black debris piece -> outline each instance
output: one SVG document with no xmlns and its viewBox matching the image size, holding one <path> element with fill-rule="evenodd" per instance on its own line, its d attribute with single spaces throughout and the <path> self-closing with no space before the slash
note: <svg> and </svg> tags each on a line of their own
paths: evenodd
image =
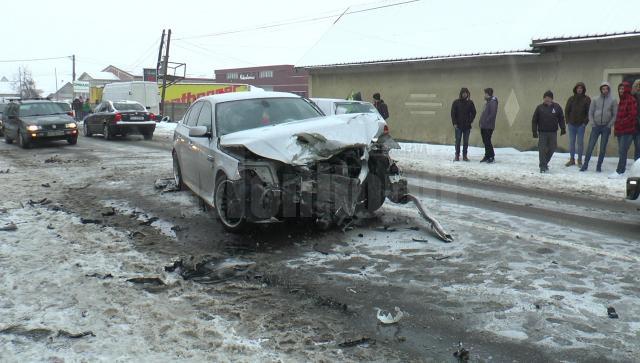
<svg viewBox="0 0 640 363">
<path fill-rule="evenodd" d="M 102 216 L 114 216 L 116 213 L 115 207 L 114 209 L 113 207 L 109 210 L 107 210 L 101 213 Z"/>
<path fill-rule="evenodd" d="M 126 280 L 126 281 L 137 284 L 142 284 L 158 286 L 164 286 L 165 284 L 160 278 L 156 277 L 134 277 L 136 278 L 131 278 Z"/>
<path fill-rule="evenodd" d="M 178 232 L 183 230 L 183 227 L 182 227 L 178 225 L 175 225 L 171 227 L 171 230 L 175 232 Z"/>
<path fill-rule="evenodd" d="M 95 219 L 81 218 L 81 223 L 84 224 L 102 224 L 102 221 L 100 220 Z"/>
<path fill-rule="evenodd" d="M 10 173 L 10 169 L 5 169 L 7 170 L 0 170 L 0 174 L 8 174 Z"/>
<path fill-rule="evenodd" d="M 131 232 L 129 236 L 131 238 L 143 238 L 147 236 L 143 233 L 138 231 L 133 231 L 135 232 Z"/>
<path fill-rule="evenodd" d="M 313 250 L 320 253 L 324 255 L 329 255 L 329 252 L 322 250 L 319 248 L 317 243 L 316 242 L 313 246 Z"/>
<path fill-rule="evenodd" d="M 87 274 L 84 276 L 89 277 L 94 277 L 100 279 L 109 279 L 113 278 L 113 275 L 109 273 L 105 274 L 93 273 L 91 274 Z"/>
<path fill-rule="evenodd" d="M 359 232 L 358 237 L 363 238 L 364 236 L 361 232 L 360 234 Z"/>
<path fill-rule="evenodd" d="M 49 188 L 50 186 L 50 184 L 48 183 L 44 183 L 40 185 L 45 188 Z"/>
<path fill-rule="evenodd" d="M 51 203 L 51 201 L 46 198 L 43 198 L 43 199 L 35 201 L 33 200 L 29 200 L 28 204 L 33 206 L 34 205 L 38 204 L 39 205 L 46 205 Z"/>
<path fill-rule="evenodd" d="M 355 340 L 351 340 L 338 344 L 338 347 L 343 348 L 347 348 L 359 346 L 366 346 L 375 345 L 376 341 L 373 339 L 367 337 L 363 337 L 363 338 Z"/>
<path fill-rule="evenodd" d="M 426 239 L 413 238 L 411 239 L 415 242 L 423 242 L 425 243 L 430 242 Z"/>
<path fill-rule="evenodd" d="M 466 349 L 463 346 L 462 342 L 459 342 L 458 345 L 459 349 L 453 353 L 453 356 L 458 359 L 458 362 L 468 362 L 470 358 L 470 352 Z"/>
<path fill-rule="evenodd" d="M 81 338 L 87 336 L 95 337 L 96 335 L 91 331 L 87 331 L 79 333 L 71 333 L 67 331 L 63 330 L 59 330 L 57 336 L 58 337 L 63 337 L 73 339 Z"/>
<path fill-rule="evenodd" d="M 617 319 L 619 318 L 618 314 L 614 308 L 612 307 L 608 307 L 607 309 L 608 317 L 612 319 Z"/>
<path fill-rule="evenodd" d="M 416 231 L 420 231 L 420 228 L 416 226 L 412 226 L 407 228 L 409 230 Z"/>
<path fill-rule="evenodd" d="M 439 261 L 447 259 L 451 257 L 452 256 L 441 256 L 439 257 L 431 256 L 433 260 Z"/>
<path fill-rule="evenodd" d="M 25 337 L 32 340 L 37 341 L 41 341 L 46 339 L 53 333 L 51 330 L 44 328 L 35 328 L 31 329 L 18 325 L 13 325 L 0 330 L 0 334 L 11 334 Z"/>
<path fill-rule="evenodd" d="M 223 282 L 232 279 L 243 276 L 247 276 L 255 266 L 255 262 L 251 261 L 234 258 L 230 258 L 224 259 L 219 257 L 203 256 L 198 258 L 192 257 L 182 259 L 175 261 L 170 265 L 165 267 L 165 271 L 178 273 L 184 280 L 192 280 L 199 283 L 206 284 L 211 284 Z"/>
<path fill-rule="evenodd" d="M 50 223 L 46 228 L 50 230 L 53 230 L 54 228 Z"/>
</svg>

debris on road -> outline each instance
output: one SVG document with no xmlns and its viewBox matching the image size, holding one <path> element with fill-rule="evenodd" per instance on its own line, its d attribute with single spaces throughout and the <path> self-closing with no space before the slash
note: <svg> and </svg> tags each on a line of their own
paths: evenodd
<svg viewBox="0 0 640 363">
<path fill-rule="evenodd" d="M 111 207 L 112 208 L 108 209 L 101 213 L 102 216 L 113 216 L 117 213 L 116 212 L 115 208 Z"/>
<path fill-rule="evenodd" d="M 50 186 L 50 184 L 48 183 L 44 183 L 40 185 L 45 188 L 49 188 Z"/>
<path fill-rule="evenodd" d="M 7 224 L 1 227 L 0 226 L 0 231 L 15 231 L 18 229 L 17 225 L 13 222 L 11 222 Z"/>
<path fill-rule="evenodd" d="M 418 199 L 418 198 L 410 194 L 405 197 L 414 203 L 414 204 L 418 209 L 421 216 L 430 223 L 430 227 L 433 232 L 443 241 L 447 243 L 453 242 L 453 237 L 449 234 L 448 234 L 437 220 L 429 215 L 424 208 Z"/>
<path fill-rule="evenodd" d="M 80 220 L 82 224 L 102 224 L 102 222 L 101 220 L 85 218 L 81 218 Z"/>
<path fill-rule="evenodd" d="M 159 218 L 157 217 L 150 217 L 150 218 L 146 220 L 139 223 L 139 225 L 144 226 L 149 226 L 155 222 L 159 220 Z"/>
<path fill-rule="evenodd" d="M 5 169 L 7 170 L 0 170 L 0 174 L 8 174 L 10 173 L 10 169 Z"/>
<path fill-rule="evenodd" d="M 157 277 L 137 277 L 133 278 L 130 278 L 125 281 L 137 284 L 146 284 L 150 285 L 161 286 L 165 285 L 164 281 Z"/>
<path fill-rule="evenodd" d="M 448 255 L 446 256 L 442 256 L 438 257 L 432 256 L 430 257 L 434 260 L 439 261 L 447 259 L 451 257 L 452 256 Z"/>
<path fill-rule="evenodd" d="M 329 255 L 329 252 L 322 250 L 319 248 L 317 243 L 316 242 L 313 246 L 313 250 L 320 253 L 324 255 Z"/>
<path fill-rule="evenodd" d="M 32 329 L 26 328 L 20 325 L 12 325 L 0 330 L 0 334 L 11 334 L 28 338 L 35 341 L 41 341 L 46 339 L 53 333 L 51 330 L 44 328 L 34 328 Z"/>
<path fill-rule="evenodd" d="M 463 347 L 462 342 L 460 342 L 459 345 L 459 349 L 453 353 L 453 356 L 458 359 L 458 362 L 468 362 L 470 358 L 470 353 L 468 350 Z"/>
<path fill-rule="evenodd" d="M 81 338 L 87 336 L 95 337 L 96 335 L 91 331 L 87 331 L 79 333 L 71 333 L 67 331 L 63 330 L 58 330 L 57 337 L 63 337 L 67 338 L 76 339 Z"/>
<path fill-rule="evenodd" d="M 401 311 L 399 307 L 395 307 L 396 315 L 397 316 L 393 317 L 392 313 L 387 311 L 382 310 L 378 308 L 376 308 L 377 312 L 377 319 L 383 324 L 395 324 L 399 322 L 403 317 L 405 313 Z"/>
<path fill-rule="evenodd" d="M 173 178 L 165 178 L 161 179 L 157 179 L 154 184 L 155 189 L 161 190 L 161 194 L 173 192 L 178 192 L 179 190 Z"/>
<path fill-rule="evenodd" d="M 109 279 L 113 278 L 113 275 L 111 273 L 103 274 L 95 273 L 91 273 L 93 274 L 87 274 L 84 276 L 89 277 L 94 277 L 100 279 Z"/>
<path fill-rule="evenodd" d="M 359 346 L 368 347 L 369 345 L 373 345 L 377 342 L 373 339 L 366 337 L 362 337 L 361 339 L 346 341 L 337 345 L 341 348 L 346 348 Z"/>
<path fill-rule="evenodd" d="M 425 243 L 430 242 L 426 239 L 413 238 L 411 239 L 415 242 L 423 242 Z"/>
<path fill-rule="evenodd" d="M 220 283 L 241 276 L 246 275 L 255 264 L 255 262 L 251 261 L 232 258 L 223 259 L 218 257 L 204 256 L 199 258 L 191 257 L 174 261 L 172 265 L 165 266 L 165 271 L 170 272 L 175 272 L 181 276 L 184 280 L 192 280 L 199 283 L 208 284 Z"/>
<path fill-rule="evenodd" d="M 40 200 L 34 201 L 35 200 L 30 200 L 29 199 L 28 204 L 32 206 L 37 204 L 40 205 L 46 205 L 51 203 L 50 199 L 49 201 L 46 197 Z"/>
<path fill-rule="evenodd" d="M 607 311 L 608 315 L 609 318 L 614 319 L 618 319 L 619 317 L 616 311 L 613 307 L 608 307 Z"/>
</svg>

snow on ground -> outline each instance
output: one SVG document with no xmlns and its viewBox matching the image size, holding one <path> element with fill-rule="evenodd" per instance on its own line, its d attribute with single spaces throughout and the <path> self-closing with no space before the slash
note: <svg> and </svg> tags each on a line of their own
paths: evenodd
<svg viewBox="0 0 640 363">
<path fill-rule="evenodd" d="M 618 158 L 609 157 L 605 158 L 602 173 L 595 172 L 597 161 L 597 156 L 591 158 L 588 172 L 580 172 L 577 166 L 569 167 L 563 166 L 569 159 L 569 155 L 565 153 L 555 153 L 550 163 L 550 171 L 545 174 L 539 173 L 538 151 L 521 152 L 512 148 L 496 148 L 495 164 L 478 163 L 484 155 L 484 148 L 474 147 L 469 147 L 469 156 L 471 162 L 454 162 L 454 145 L 438 145 L 415 143 L 401 143 L 402 150 L 393 150 L 392 155 L 406 171 L 414 170 L 449 176 L 479 180 L 489 182 L 507 183 L 525 187 L 591 196 L 607 199 L 621 200 L 625 198 L 626 188 L 626 177 L 618 179 L 608 179 L 609 174 L 615 171 Z M 633 163 L 629 158 L 627 167 L 629 171 Z"/>
<path fill-rule="evenodd" d="M 13 222 L 18 226 L 16 231 L 0 231 L 0 264 L 2 268 L 0 285 L 0 357 L 11 357 L 16 361 L 157 361 L 163 360 L 210 361 L 250 361 L 273 360 L 282 356 L 261 346 L 260 341 L 244 338 L 236 332 L 234 324 L 221 317 L 193 311 L 193 296 L 208 296 L 201 286 L 179 280 L 176 275 L 165 273 L 162 268 L 168 261 L 154 256 L 137 252 L 128 236 L 114 229 L 93 224 L 82 224 L 79 218 L 66 213 L 28 204 L 24 208 L 16 203 L 1 203 L 0 208 L 0 227 Z M 166 285 L 162 286 L 135 284 L 126 279 L 144 277 L 159 277 Z M 80 338 L 67 338 L 64 332 L 75 334 L 89 332 L 93 333 Z"/>
<path fill-rule="evenodd" d="M 174 131 L 178 123 L 174 122 L 159 122 L 156 124 L 156 128 L 153 135 L 169 136 L 173 136 Z"/>
</svg>

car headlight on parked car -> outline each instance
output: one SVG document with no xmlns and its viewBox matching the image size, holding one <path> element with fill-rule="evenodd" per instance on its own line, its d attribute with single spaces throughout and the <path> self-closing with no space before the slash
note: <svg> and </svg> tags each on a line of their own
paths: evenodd
<svg viewBox="0 0 640 363">
<path fill-rule="evenodd" d="M 42 127 L 37 125 L 29 125 L 26 127 L 27 131 L 37 131 L 42 129 Z"/>
<path fill-rule="evenodd" d="M 77 124 L 74 122 L 70 123 L 65 124 L 65 128 L 77 128 Z"/>
</svg>

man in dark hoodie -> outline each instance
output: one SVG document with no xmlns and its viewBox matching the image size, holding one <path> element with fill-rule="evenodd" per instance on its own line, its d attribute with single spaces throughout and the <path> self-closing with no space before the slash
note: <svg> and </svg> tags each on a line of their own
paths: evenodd
<svg viewBox="0 0 640 363">
<path fill-rule="evenodd" d="M 608 82 L 603 82 L 599 88 L 600 92 L 600 96 L 591 102 L 589 110 L 589 122 L 591 126 L 591 131 L 585 159 L 580 171 L 586 171 L 592 154 L 599 137 L 600 139 L 600 146 L 596 171 L 601 172 L 606 150 L 612 127 L 615 121 L 617 112 L 617 103 L 615 99 L 611 94 L 610 90 L 610 86 Z"/>
<path fill-rule="evenodd" d="M 486 101 L 484 108 L 479 120 L 479 124 L 481 129 L 481 134 L 484 146 L 485 146 L 485 156 L 480 162 L 494 163 L 495 154 L 491 140 L 495 125 L 498 108 L 498 99 L 493 94 L 493 88 L 485 88 L 485 93 L 484 97 Z"/>
<path fill-rule="evenodd" d="M 455 147 L 455 161 L 460 161 L 460 149 L 461 139 L 463 139 L 463 160 L 468 162 L 468 144 L 471 126 L 476 115 L 476 109 L 474 104 L 470 97 L 470 91 L 466 88 L 462 88 L 459 95 L 459 98 L 452 103 L 451 110 L 451 117 L 453 125 L 455 129 L 455 138 L 456 142 Z"/>
<path fill-rule="evenodd" d="M 540 173 L 546 173 L 549 169 L 548 165 L 557 147 L 557 131 L 560 127 L 562 136 L 566 133 L 564 114 L 561 106 L 553 101 L 553 93 L 549 90 L 544 93 L 543 98 L 543 103 L 537 106 L 534 112 L 532 120 L 532 129 L 534 138 L 538 138 L 539 158 Z"/>
<path fill-rule="evenodd" d="M 609 176 L 609 178 L 619 178 L 626 172 L 627 157 L 633 138 L 636 133 L 636 127 L 638 111 L 637 102 L 634 96 L 631 95 L 631 85 L 627 82 L 623 82 L 618 86 L 618 90 L 620 98 L 614 129 L 615 135 L 618 140 L 619 160 L 616 171 Z"/>
<path fill-rule="evenodd" d="M 373 103 L 375 107 L 383 118 L 386 121 L 389 117 L 389 113 L 388 108 L 386 104 L 381 98 L 381 97 L 380 93 L 374 93 L 373 96 L 374 103 Z"/>
<path fill-rule="evenodd" d="M 586 94 L 586 87 L 584 83 L 578 82 L 573 89 L 573 94 L 567 101 L 565 109 L 565 117 L 569 133 L 569 140 L 570 160 L 564 165 L 568 167 L 576 164 L 576 142 L 577 144 L 577 165 L 581 168 L 584 143 L 584 135 L 586 126 L 589 121 L 588 117 L 591 100 Z"/>
</svg>

